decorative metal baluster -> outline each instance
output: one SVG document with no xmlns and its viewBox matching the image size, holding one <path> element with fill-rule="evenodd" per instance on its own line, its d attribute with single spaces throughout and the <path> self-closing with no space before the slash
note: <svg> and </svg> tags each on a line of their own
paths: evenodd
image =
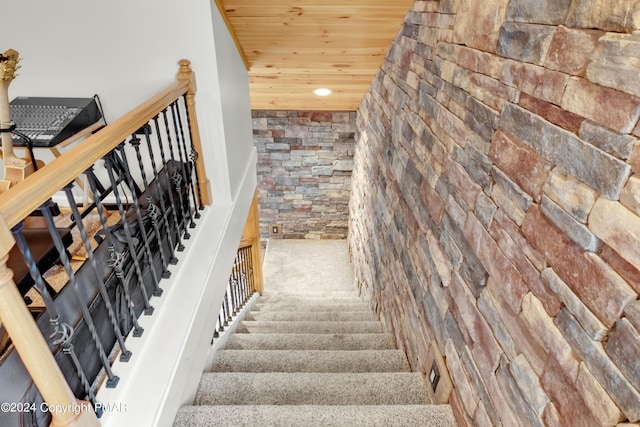
<svg viewBox="0 0 640 427">
<path fill-rule="evenodd" d="M 185 114 L 187 119 L 188 129 L 188 133 L 190 137 L 190 147 L 191 151 L 188 157 L 191 159 L 194 165 L 194 174 L 196 182 L 196 187 L 198 195 L 198 209 L 203 211 L 204 207 L 202 201 L 202 197 L 200 185 L 200 181 L 196 164 L 197 159 L 198 159 L 200 154 L 195 150 L 191 136 L 192 136 L 191 121 L 189 115 L 189 111 L 186 93 L 183 97 L 183 102 L 185 106 Z M 196 218 L 199 218 L 199 213 L 196 213 Z"/>
<path fill-rule="evenodd" d="M 218 316 L 217 321 L 216 328 L 214 334 L 214 338 L 220 337 L 219 336 L 219 332 L 220 332 L 224 331 L 223 322 L 221 316 L 222 309 Z"/>
<path fill-rule="evenodd" d="M 185 248 L 181 240 L 181 229 L 180 224 L 178 221 L 178 213 L 173 195 L 171 181 L 168 170 L 160 129 L 158 122 L 158 115 L 154 119 L 157 136 L 158 135 L 157 139 L 163 167 L 157 177 L 161 175 L 165 177 L 165 181 L 170 204 L 172 209 L 173 215 L 172 215 L 177 237 L 177 250 L 182 252 Z M 172 231 L 166 230 L 170 233 Z"/>
<path fill-rule="evenodd" d="M 234 264 L 234 269 L 231 276 L 230 280 L 231 298 L 232 311 L 232 315 L 236 315 L 237 311 L 237 272 L 236 267 Z"/>
<path fill-rule="evenodd" d="M 241 251 L 241 258 L 243 267 L 242 270 L 242 284 L 243 306 L 245 305 L 248 299 L 249 292 L 248 289 L 248 262 L 246 254 L 247 254 L 247 248 L 243 248 Z"/>
<path fill-rule="evenodd" d="M 156 182 L 155 188 L 156 192 L 156 196 L 159 203 L 160 208 L 170 248 L 170 254 L 169 263 L 173 265 L 177 264 L 178 260 L 175 256 L 175 247 L 169 223 L 166 206 L 165 205 L 163 192 L 159 174 L 156 167 L 155 157 L 152 148 L 149 130 L 149 125 L 144 125 L 144 132 L 152 168 Z M 139 151 L 139 148 L 135 149 Z"/>
<path fill-rule="evenodd" d="M 84 320 L 88 328 L 95 347 L 100 359 L 108 379 L 106 383 L 109 388 L 115 387 L 119 381 L 119 377 L 115 376 L 112 371 L 106 354 L 101 342 L 90 312 L 81 296 L 79 285 L 77 281 L 61 237 L 58 232 L 52 215 L 50 209 L 54 203 L 50 200 L 39 209 L 45 220 L 54 244 L 58 252 L 58 256 L 69 279 L 69 283 L 76 298 L 76 301 L 80 309 Z M 65 189 L 71 189 L 72 183 L 66 186 Z"/>
<path fill-rule="evenodd" d="M 138 198 L 134 196 L 133 199 L 136 218 L 142 239 L 144 248 L 144 253 L 148 262 L 154 286 L 153 296 L 162 296 L 163 291 L 159 286 L 159 279 L 156 271 L 147 233 L 139 203 Z M 134 182 L 129 169 L 126 154 L 124 150 L 124 143 L 121 143 L 116 149 L 120 151 L 122 160 L 122 169 L 126 179 L 126 181 L 131 191 L 134 192 Z"/>
<path fill-rule="evenodd" d="M 124 278 L 123 263 L 124 265 L 124 254 L 117 252 L 116 247 L 110 232 L 108 223 L 106 218 L 101 200 L 101 195 L 98 189 L 97 180 L 93 171 L 93 166 L 85 171 L 94 199 L 110 254 L 109 266 L 113 268 L 123 291 L 128 314 L 134 327 L 133 337 L 139 337 L 143 335 L 144 330 L 138 323 L 134 308 L 134 304 L 129 289 L 129 285 Z M 128 326 L 125 330 L 128 331 Z"/>
<path fill-rule="evenodd" d="M 107 309 L 108 315 L 121 350 L 120 360 L 126 362 L 130 360 L 131 354 L 127 349 L 114 312 L 102 275 L 100 272 L 89 241 L 90 238 L 87 232 L 83 222 L 72 191 L 73 182 L 64 188 L 70 206 L 72 210 L 73 218 L 81 236 L 88 259 L 96 278 L 101 296 Z"/>
<path fill-rule="evenodd" d="M 171 178 L 174 183 L 176 191 L 179 196 L 179 201 L 181 217 L 180 223 L 183 224 L 184 230 L 183 238 L 187 241 L 190 237 L 187 226 L 188 220 L 187 216 L 190 217 L 190 210 L 187 206 L 187 211 L 189 211 L 189 215 L 185 211 L 184 201 L 182 197 L 182 190 L 181 183 L 184 182 L 186 186 L 186 179 L 183 174 L 184 172 L 184 165 L 181 161 L 179 165 L 180 172 L 176 171 Z M 166 130 L 167 139 L 171 160 L 176 164 L 178 164 L 175 157 L 173 149 L 173 143 L 171 137 L 171 132 L 166 109 L 162 111 L 162 112 Z"/>
<path fill-rule="evenodd" d="M 126 215 L 117 186 L 113 170 L 114 166 L 111 159 L 112 154 L 105 156 L 106 168 L 118 208 L 129 251 L 133 262 L 144 303 L 145 309 L 144 311 L 145 315 L 149 315 L 153 314 L 154 309 L 150 304 L 149 299 L 143 279 L 143 272 L 139 262 L 133 237 L 126 218 Z M 124 276 L 122 279 L 125 280 Z"/>
<path fill-rule="evenodd" d="M 22 222 L 15 226 L 12 231 L 18 247 L 24 258 L 36 288 L 43 298 L 51 327 L 53 331 L 49 336 L 54 346 L 62 345 L 64 354 L 68 355 L 71 359 L 81 383 L 87 395 L 96 409 L 96 400 L 90 384 L 87 379 L 76 355 L 71 341 L 74 331 L 72 327 L 63 321 L 48 291 L 43 279 L 22 232 L 24 226 Z M 102 414 L 97 412 L 98 417 Z"/>
<path fill-rule="evenodd" d="M 228 287 L 225 293 L 225 296 L 223 301 L 223 305 L 225 313 L 225 315 L 224 326 L 228 326 L 230 320 L 231 321 L 232 320 L 232 316 L 229 303 L 229 299 L 230 287 Z"/>
<path fill-rule="evenodd" d="M 193 178 L 193 172 L 195 169 L 195 164 L 191 158 L 187 155 L 186 140 L 180 113 L 178 107 L 177 99 L 171 106 L 172 113 L 175 131 L 178 145 L 177 149 L 181 161 L 187 166 L 184 175 L 185 179 L 188 181 L 192 196 L 195 210 L 195 219 L 200 217 L 198 210 L 198 200 L 195 193 Z M 191 228 L 195 227 L 195 223 L 193 222 L 193 218 L 191 218 Z M 188 210 L 191 216 L 191 209 Z"/>
<path fill-rule="evenodd" d="M 255 281 L 253 269 L 253 258 L 252 249 L 251 247 L 246 250 L 248 265 L 247 273 L 248 277 L 249 289 L 249 295 L 253 295 L 256 291 L 255 285 Z"/>
</svg>

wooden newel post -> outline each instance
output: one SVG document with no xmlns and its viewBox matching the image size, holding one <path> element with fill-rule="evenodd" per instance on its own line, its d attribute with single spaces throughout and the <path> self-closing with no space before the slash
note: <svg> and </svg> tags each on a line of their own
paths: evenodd
<svg viewBox="0 0 640 427">
<path fill-rule="evenodd" d="M 13 273 L 7 266 L 8 254 L 15 241 L 4 219 L 0 216 L 0 319 L 9 335 L 18 354 L 51 412 L 52 418 L 51 426 L 57 427 L 76 426 L 96 426 L 100 425 L 88 402 L 78 402 L 71 390 L 52 354 L 42 334 L 25 304 L 13 280 Z"/>
<path fill-rule="evenodd" d="M 205 171 L 202 147 L 195 107 L 195 103 L 196 83 L 195 74 L 190 66 L 191 62 L 185 59 L 179 60 L 180 68 L 177 77 L 177 81 L 186 81 L 190 84 L 186 96 L 186 101 L 189 118 L 189 122 L 192 135 L 192 141 L 194 148 L 198 154 L 196 162 L 196 168 L 199 179 L 200 192 L 203 205 L 211 205 L 211 190 L 210 183 Z"/>
<path fill-rule="evenodd" d="M 262 259 L 261 250 L 259 216 L 257 191 L 255 191 L 253 201 L 245 225 L 241 241 L 251 245 L 251 250 L 253 265 L 253 271 L 255 291 L 262 295 L 263 289 Z"/>
</svg>

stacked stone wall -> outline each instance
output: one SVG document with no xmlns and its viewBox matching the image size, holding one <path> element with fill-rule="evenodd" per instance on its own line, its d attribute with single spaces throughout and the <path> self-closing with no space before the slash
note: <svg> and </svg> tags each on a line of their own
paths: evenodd
<svg viewBox="0 0 640 427">
<path fill-rule="evenodd" d="M 356 112 L 338 112 L 274 111 L 254 110 L 252 114 L 254 142 L 258 153 L 258 195 L 260 215 L 261 236 L 264 240 L 269 237 L 269 225 L 279 225 L 282 232 L 274 237 L 286 238 L 345 239 L 348 231 L 349 202 L 353 161 L 355 124 Z"/>
<path fill-rule="evenodd" d="M 398 341 L 415 370 L 429 373 L 432 350 L 443 354 L 454 389 L 449 398 L 460 425 L 497 426 L 597 426 L 640 421 L 640 126 L 640 2 L 636 0 L 418 0 L 414 4 L 358 112 L 350 220 L 350 245 L 358 282 Z"/>
</svg>

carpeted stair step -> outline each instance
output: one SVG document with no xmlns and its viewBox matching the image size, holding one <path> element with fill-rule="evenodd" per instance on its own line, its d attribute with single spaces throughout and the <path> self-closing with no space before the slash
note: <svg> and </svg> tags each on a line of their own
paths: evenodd
<svg viewBox="0 0 640 427">
<path fill-rule="evenodd" d="M 313 350 L 224 350 L 217 353 L 213 361 L 212 372 L 325 372 L 330 373 L 349 372 L 353 373 L 362 372 L 409 372 L 410 368 L 403 352 L 399 350 L 357 350 L 353 351 Z"/>
<path fill-rule="evenodd" d="M 271 321 L 244 321 L 238 326 L 237 333 L 257 333 L 282 334 L 286 333 L 303 334 L 359 334 L 384 333 L 382 323 L 378 321 L 336 322 L 293 322 Z"/>
<path fill-rule="evenodd" d="M 220 425 L 227 427 L 254 426 L 267 427 L 298 427 L 302 426 L 315 427 L 352 427 L 356 426 L 377 427 L 451 427 L 456 425 L 449 405 L 389 405 L 333 406 L 303 405 L 294 406 L 274 405 L 255 405 L 253 406 L 186 406 L 181 408 L 175 420 L 175 427 L 201 427 L 216 425 L 211 423 L 223 420 Z"/>
<path fill-rule="evenodd" d="M 252 311 L 266 312 L 269 311 L 323 311 L 327 312 L 332 311 L 340 312 L 351 311 L 371 311 L 370 307 L 366 304 L 361 302 L 345 303 L 321 303 L 317 302 L 297 303 L 278 302 L 270 303 L 262 303 L 259 298 L 252 307 Z"/>
<path fill-rule="evenodd" d="M 377 334 L 234 334 L 230 336 L 225 348 L 229 350 L 367 350 L 391 350 L 396 348 L 392 334 Z"/>
<path fill-rule="evenodd" d="M 364 405 L 428 404 L 426 386 L 421 373 L 297 373 L 207 373 L 201 377 L 194 405 Z"/>
<path fill-rule="evenodd" d="M 339 295 L 322 294 L 314 295 L 289 295 L 277 294 L 270 296 L 262 296 L 255 302 L 262 304 L 289 304 L 293 305 L 302 304 L 307 304 L 311 305 L 316 304 L 328 305 L 339 304 L 359 304 L 363 302 L 360 298 L 350 292 Z"/>
<path fill-rule="evenodd" d="M 357 311 L 339 312 L 331 311 L 327 312 L 323 311 L 277 311 L 257 312 L 251 311 L 245 316 L 245 320 L 252 321 L 285 321 L 289 322 L 306 321 L 326 322 L 327 321 L 337 322 L 360 321 L 374 321 L 378 320 L 371 311 Z"/>
</svg>

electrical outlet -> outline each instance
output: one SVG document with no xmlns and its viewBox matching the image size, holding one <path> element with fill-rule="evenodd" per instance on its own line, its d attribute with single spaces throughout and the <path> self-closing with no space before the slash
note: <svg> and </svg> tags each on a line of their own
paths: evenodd
<svg viewBox="0 0 640 427">
<path fill-rule="evenodd" d="M 270 224 L 269 227 L 269 237 L 274 238 L 282 238 L 282 224 Z"/>
</svg>

